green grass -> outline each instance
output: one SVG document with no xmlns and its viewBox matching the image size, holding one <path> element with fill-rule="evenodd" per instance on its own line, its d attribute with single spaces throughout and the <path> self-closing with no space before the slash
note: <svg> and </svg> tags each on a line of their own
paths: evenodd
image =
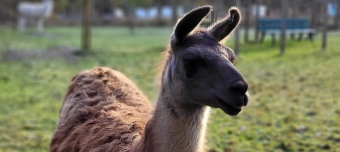
<svg viewBox="0 0 340 152">
<path fill-rule="evenodd" d="M 221 110 L 214 109 L 209 122 L 207 138 L 207 148 L 220 152 L 229 149 L 242 152 L 256 151 L 340 151 L 340 91 L 340 66 L 339 62 L 340 58 L 339 33 L 329 33 L 328 50 L 320 51 L 320 37 L 313 43 L 306 41 L 297 42 L 289 40 L 284 57 L 279 55 L 279 45 L 271 46 L 270 41 L 266 41 L 262 44 L 241 44 L 241 53 L 236 63 L 237 66 L 249 83 L 249 90 L 251 97 L 251 103 L 241 114 L 235 117 L 226 116 Z M 71 77 L 82 70 L 89 69 L 95 66 L 107 66 L 121 71 L 134 81 L 153 102 L 156 98 L 158 87 L 157 66 L 161 52 L 165 47 L 171 32 L 171 28 L 137 28 L 135 36 L 130 36 L 126 28 L 94 28 L 92 32 L 93 37 L 92 42 L 93 53 L 85 57 L 62 57 L 57 55 L 52 57 L 33 57 L 37 54 L 45 54 L 53 50 L 67 48 L 77 49 L 80 44 L 80 29 L 75 27 L 61 27 L 47 28 L 44 36 L 11 32 L 8 28 L 0 27 L 0 55 L 4 56 L 9 51 L 15 51 L 29 56 L 8 62 L 3 58 L 0 63 L 0 151 L 47 151 L 51 137 L 57 121 L 61 101 Z M 232 38 L 228 43 L 233 48 Z"/>
</svg>

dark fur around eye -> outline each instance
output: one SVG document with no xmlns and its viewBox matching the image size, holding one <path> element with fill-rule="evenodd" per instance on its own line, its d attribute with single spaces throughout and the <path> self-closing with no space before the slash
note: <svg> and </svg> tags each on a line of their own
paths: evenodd
<svg viewBox="0 0 340 152">
<path fill-rule="evenodd" d="M 183 60 L 185 72 L 187 78 L 191 78 L 195 77 L 199 69 L 201 64 L 202 64 L 202 61 L 199 59 L 185 59 Z"/>
</svg>

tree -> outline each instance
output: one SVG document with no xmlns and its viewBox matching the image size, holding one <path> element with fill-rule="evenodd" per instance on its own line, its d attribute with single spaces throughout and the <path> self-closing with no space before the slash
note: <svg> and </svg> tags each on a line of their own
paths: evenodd
<svg viewBox="0 0 340 152">
<path fill-rule="evenodd" d="M 244 32 L 245 30 L 244 37 L 244 41 L 247 43 L 249 43 L 249 35 L 250 19 L 250 5 L 251 5 L 250 1 L 246 0 L 245 1 L 244 3 L 243 1 L 244 7 L 244 17 L 243 15 L 244 23 Z"/>
<path fill-rule="evenodd" d="M 83 0 L 82 22 L 83 26 L 82 31 L 82 51 L 89 51 L 91 46 L 91 42 L 90 19 L 91 0 Z"/>
<path fill-rule="evenodd" d="M 123 6 L 127 4 L 126 3 L 130 4 L 131 5 L 144 7 L 148 7 L 152 6 L 152 5 L 154 1 L 155 0 L 111 0 L 111 2 L 114 6 L 121 7 L 125 7 Z M 102 2 L 100 1 L 102 0 L 98 1 L 98 2 Z"/>
<path fill-rule="evenodd" d="M 158 25 L 162 25 L 163 24 L 162 21 L 162 11 L 161 13 L 162 9 L 162 3 L 163 5 L 162 0 L 155 0 L 155 1 L 157 8 L 157 23 Z"/>
<path fill-rule="evenodd" d="M 178 0 L 173 0 L 171 1 L 172 9 L 172 22 L 175 23 L 177 22 L 178 16 L 177 12 L 178 4 Z"/>
<path fill-rule="evenodd" d="M 323 19 L 322 22 L 323 22 L 322 27 L 322 49 L 323 51 L 326 50 L 327 46 L 327 36 L 328 20 L 327 5 L 327 3 L 326 2 L 322 2 L 321 7 L 322 13 L 321 15 Z"/>
<path fill-rule="evenodd" d="M 259 32 L 257 26 L 258 28 L 257 21 L 258 20 L 260 16 L 259 17 L 260 13 L 260 7 L 259 9 L 261 2 L 261 0 L 256 0 L 256 11 L 255 16 L 256 14 L 255 19 L 255 26 L 256 24 L 255 31 L 255 43 L 259 42 L 258 41 L 259 36 Z"/>
<path fill-rule="evenodd" d="M 337 14 L 335 18 L 335 26 L 336 28 L 340 28 L 340 0 L 337 0 Z"/>
<path fill-rule="evenodd" d="M 280 49 L 280 53 L 282 56 L 285 52 L 286 38 L 286 22 L 285 20 L 287 19 L 288 7 L 288 1 L 284 0 L 285 1 L 281 1 L 281 8 L 282 6 L 281 11 L 282 18 L 281 25 L 281 34 L 280 32 L 281 40 Z"/>
<path fill-rule="evenodd" d="M 94 7 L 99 14 L 109 14 L 113 12 L 113 5 L 111 0 L 102 0 L 98 1 L 94 1 Z"/>
<path fill-rule="evenodd" d="M 239 37 L 240 33 L 239 35 L 240 31 L 239 33 L 239 28 L 236 28 L 235 31 L 235 49 L 234 50 L 236 55 L 239 55 L 240 51 L 240 46 Z M 241 0 L 235 0 L 236 2 L 236 6 L 239 7 L 241 6 L 240 1 Z"/>
</svg>

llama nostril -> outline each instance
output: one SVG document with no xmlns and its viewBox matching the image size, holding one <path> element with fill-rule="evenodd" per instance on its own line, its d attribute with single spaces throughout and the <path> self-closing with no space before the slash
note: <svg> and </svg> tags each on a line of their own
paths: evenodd
<svg viewBox="0 0 340 152">
<path fill-rule="evenodd" d="M 248 88 L 248 84 L 246 82 L 239 80 L 241 81 L 237 81 L 235 82 L 231 85 L 230 90 L 241 93 L 241 94 L 245 94 L 246 93 Z"/>
</svg>

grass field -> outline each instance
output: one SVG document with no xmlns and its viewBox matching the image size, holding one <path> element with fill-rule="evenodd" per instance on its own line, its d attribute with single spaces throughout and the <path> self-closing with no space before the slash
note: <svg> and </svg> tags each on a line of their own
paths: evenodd
<svg viewBox="0 0 340 152">
<path fill-rule="evenodd" d="M 249 83 L 249 90 L 251 97 L 251 103 L 241 114 L 235 117 L 226 116 L 220 109 L 213 109 L 208 127 L 207 146 L 209 150 L 221 152 L 228 149 L 234 152 L 285 151 L 316 151 L 340 151 L 340 87 L 339 83 L 340 77 L 340 32 L 330 32 L 327 51 L 320 51 L 320 38 L 319 34 L 314 43 L 307 41 L 288 41 L 286 53 L 283 57 L 279 55 L 278 45 L 272 46 L 268 40 L 261 44 L 241 44 L 241 53 L 236 63 L 237 66 Z M 155 100 L 158 90 L 157 64 L 160 59 L 160 54 L 167 44 L 171 28 L 137 28 L 135 36 L 130 36 L 127 29 L 121 28 L 93 28 L 93 34 L 92 45 L 93 51 L 86 57 L 71 55 L 71 51 L 76 50 L 80 44 L 80 29 L 75 27 L 66 27 L 46 28 L 46 35 L 24 34 L 12 32 L 7 28 L 0 26 L 0 151 L 47 151 L 51 137 L 58 119 L 58 112 L 61 105 L 61 101 L 71 77 L 82 70 L 89 69 L 95 66 L 107 66 L 121 71 L 134 81 L 153 102 Z M 226 42 L 233 48 L 233 43 L 232 39 Z"/>
</svg>

